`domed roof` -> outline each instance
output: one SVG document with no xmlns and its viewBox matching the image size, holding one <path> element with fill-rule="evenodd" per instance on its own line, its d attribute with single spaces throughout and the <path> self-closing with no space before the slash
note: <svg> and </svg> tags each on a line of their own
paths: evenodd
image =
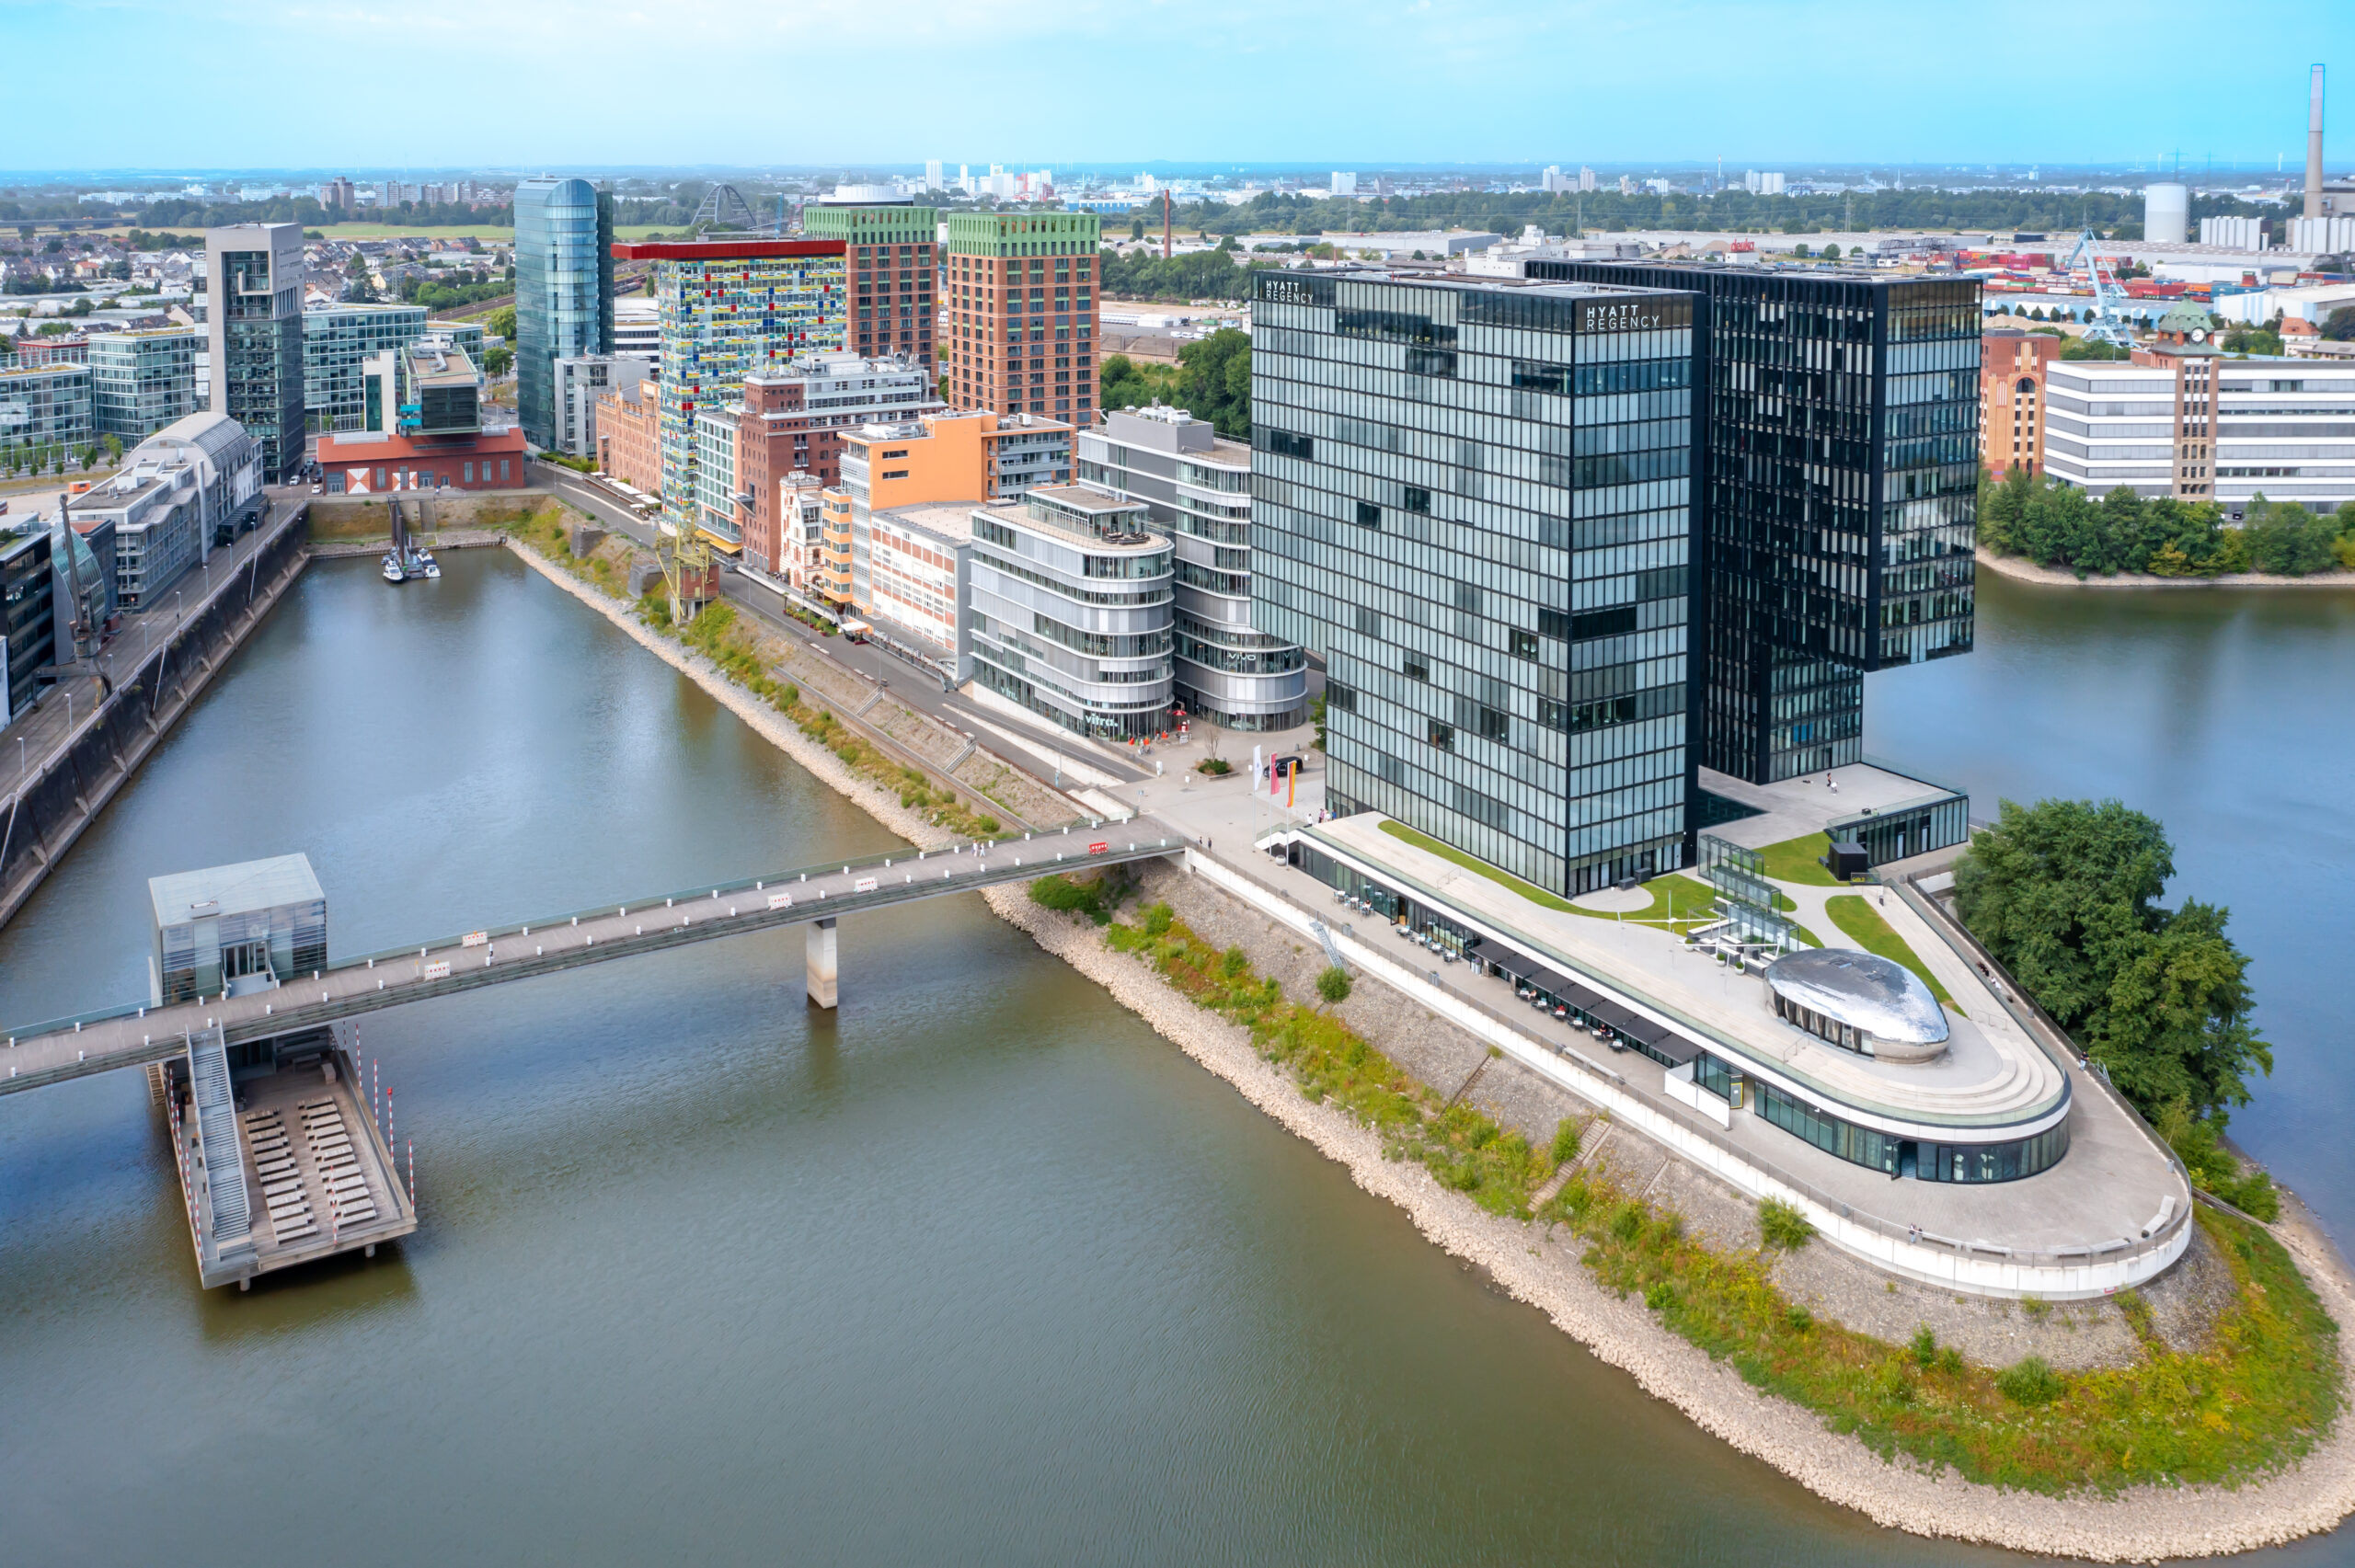
<svg viewBox="0 0 2355 1568">
<path fill-rule="evenodd" d="M 1912 970 L 1891 960 L 1856 949 L 1823 948 L 1789 953 L 1774 961 L 1765 971 L 1765 979 L 1775 994 L 1812 1012 L 1860 1029 L 1877 1040 L 1922 1045 L 1946 1042 L 1950 1027 L 1936 997 Z"/>
</svg>

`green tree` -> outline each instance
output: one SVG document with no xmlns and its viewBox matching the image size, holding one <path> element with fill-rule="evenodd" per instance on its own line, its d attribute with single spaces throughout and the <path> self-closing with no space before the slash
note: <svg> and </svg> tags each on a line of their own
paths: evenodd
<svg viewBox="0 0 2355 1568">
<path fill-rule="evenodd" d="M 1338 966 L 1329 966 L 1320 973 L 1315 983 L 1318 995 L 1327 1005 L 1337 1005 L 1347 1000 L 1353 988 L 1350 977 Z"/>
<path fill-rule="evenodd" d="M 119 465 L 121 461 L 124 450 L 121 438 L 116 434 L 109 432 L 101 437 L 101 443 L 105 450 L 108 461 L 110 466 Z"/>
<path fill-rule="evenodd" d="M 517 338 L 516 311 L 512 303 L 493 310 L 485 320 L 486 330 L 505 339 L 511 345 Z"/>
<path fill-rule="evenodd" d="M 2270 502 L 2259 492 L 2246 509 L 2241 535 L 2253 568 L 2260 572 L 2296 577 L 2330 569 L 2338 563 L 2334 546 L 2339 531 L 2337 517 L 2324 519 L 2294 502 Z"/>
<path fill-rule="evenodd" d="M 1170 400 L 1175 397 L 1179 372 L 1178 367 L 1135 361 L 1121 353 L 1107 357 L 1099 369 L 1099 407 L 1109 410 L 1146 406 L 1155 402 Z"/>
<path fill-rule="evenodd" d="M 493 379 L 503 377 L 512 366 L 514 356 L 512 349 L 503 347 L 490 347 L 484 351 L 484 373 Z"/>
<path fill-rule="evenodd" d="M 1250 340 L 1248 335 L 1236 329 L 1222 329 L 1180 348 L 1176 400 L 1198 418 L 1211 421 L 1219 434 L 1236 440 L 1250 439 Z"/>
<path fill-rule="evenodd" d="M 2224 933 L 2227 911 L 2195 900 L 2171 911 L 2158 901 L 2174 871 L 2171 848 L 2158 822 L 2117 802 L 2045 800 L 2029 808 L 2005 800 L 1996 827 L 1978 836 L 1956 867 L 1956 902 L 1966 926 L 2148 1117 L 2180 1099 L 2194 1117 L 2222 1126 L 2231 1107 L 2246 1103 L 2248 1074 L 2271 1070 L 2270 1051 L 2251 1025 L 2246 957 Z"/>
<path fill-rule="evenodd" d="M 1142 217 L 1132 219 L 1131 226 L 1131 237 L 1132 241 L 1141 241 L 1144 238 L 1145 225 Z"/>
</svg>

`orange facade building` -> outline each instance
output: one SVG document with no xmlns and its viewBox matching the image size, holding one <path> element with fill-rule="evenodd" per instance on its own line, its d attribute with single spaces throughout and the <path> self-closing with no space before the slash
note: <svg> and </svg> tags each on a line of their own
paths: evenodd
<svg viewBox="0 0 2355 1568">
<path fill-rule="evenodd" d="M 951 403 L 959 407 L 1045 416 L 1083 426 L 1093 423 L 1096 402 L 1095 343 L 1100 219 L 1089 213 L 960 212 L 950 213 L 943 290 L 949 322 L 941 346 Z"/>
<path fill-rule="evenodd" d="M 2059 356 L 2064 338 L 1999 327 L 1983 333 L 1982 380 L 1982 463 L 1991 475 L 2000 479 L 2012 469 L 2025 467 L 2031 475 L 2043 473 L 2047 368 Z"/>
</svg>

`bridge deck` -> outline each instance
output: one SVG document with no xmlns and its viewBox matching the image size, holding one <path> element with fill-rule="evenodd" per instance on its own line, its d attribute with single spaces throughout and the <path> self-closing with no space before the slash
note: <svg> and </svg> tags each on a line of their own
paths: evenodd
<svg viewBox="0 0 2355 1568">
<path fill-rule="evenodd" d="M 155 1008 L 119 1008 L 17 1031 L 0 1049 L 0 1093 L 17 1092 L 116 1069 L 147 1065 L 185 1052 L 188 1036 L 219 1023 L 228 1044 L 278 1036 L 396 1005 L 717 938 L 856 914 L 993 885 L 1032 879 L 1062 866 L 1116 864 L 1179 853 L 1186 841 L 1176 829 L 1142 818 L 948 851 L 907 852 L 722 885 L 705 895 L 615 905 L 611 912 L 535 921 L 484 931 L 481 944 L 463 936 L 346 961 L 271 990 Z"/>
</svg>

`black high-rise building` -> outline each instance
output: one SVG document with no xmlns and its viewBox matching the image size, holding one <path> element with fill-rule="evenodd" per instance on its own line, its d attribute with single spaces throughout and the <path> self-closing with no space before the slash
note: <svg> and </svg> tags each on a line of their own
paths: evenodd
<svg viewBox="0 0 2355 1568">
<path fill-rule="evenodd" d="M 1969 651 L 1972 642 L 1981 324 L 1978 283 L 1970 279 L 1885 276 L 1839 269 L 1532 259 L 1529 278 L 1692 292 L 1695 336 L 1703 339 L 1706 396 L 1694 400 L 1706 481 L 1695 488 L 1697 577 L 1692 627 L 1702 691 L 1697 738 L 1702 766 L 1761 784 L 1861 761 L 1863 675 L 1872 670 Z"/>
</svg>

